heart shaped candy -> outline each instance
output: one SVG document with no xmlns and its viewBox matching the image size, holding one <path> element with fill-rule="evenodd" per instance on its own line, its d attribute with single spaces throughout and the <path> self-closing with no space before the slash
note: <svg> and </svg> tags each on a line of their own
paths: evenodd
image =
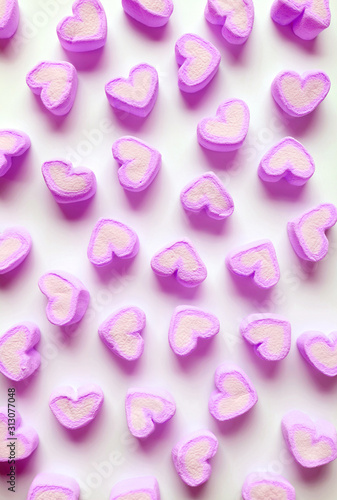
<svg viewBox="0 0 337 500">
<path fill-rule="evenodd" d="M 31 485 L 28 493 L 27 500 L 79 500 L 80 494 L 80 489 L 78 483 L 73 479 L 67 476 L 53 473 L 44 473 L 36 475 Z"/>
<path fill-rule="evenodd" d="M 24 228 L 9 228 L 0 235 L 0 275 L 8 272 L 14 269 L 22 263 L 28 255 L 31 249 L 32 242 L 29 234 Z"/>
<path fill-rule="evenodd" d="M 12 157 L 20 156 L 27 151 L 30 147 L 31 143 L 29 137 L 25 133 L 17 131 L 11 130 L 0 130 L 0 177 L 6 174 L 6 172 L 10 169 L 12 162 Z"/>
<path fill-rule="evenodd" d="M 151 27 L 161 27 L 166 25 L 173 11 L 173 0 L 122 0 L 122 5 L 124 10 L 128 15 L 144 25 Z"/>
<path fill-rule="evenodd" d="M 0 5 L 0 39 L 8 39 L 12 37 L 15 33 L 17 29 L 19 22 L 20 15 L 18 3 L 18 0 L 1 0 Z"/>
<path fill-rule="evenodd" d="M 253 27 L 254 19 L 254 6 L 252 0 L 207 0 L 207 3 L 205 11 L 205 16 L 208 21 L 213 24 L 222 26 L 222 34 L 226 41 L 236 45 L 245 43 L 250 35 Z"/>
<path fill-rule="evenodd" d="M 332 377 L 337 376 L 337 332 L 333 332 L 329 337 L 319 332 L 304 332 L 297 340 L 297 346 L 304 359 L 319 371 L 325 375 Z"/>
<path fill-rule="evenodd" d="M 127 479 L 119 482 L 114 486 L 111 492 L 110 500 L 160 500 L 160 495 L 158 482 L 154 477 L 150 476 L 144 477 L 139 477 L 131 479 Z"/>
<path fill-rule="evenodd" d="M 242 491 L 242 496 L 243 500 L 296 500 L 296 495 L 294 487 L 285 479 L 280 476 L 271 475 L 260 473 L 251 473 L 246 479 Z"/>
<path fill-rule="evenodd" d="M 12 420 L 9 420 L 8 413 L 9 411 L 7 407 L 2 407 L 0 410 L 0 462 L 8 462 L 8 460 L 14 460 L 19 461 L 28 458 L 38 446 L 39 440 L 37 433 L 32 427 L 23 426 L 21 417 L 19 413 L 15 410 L 15 426 Z"/>
</svg>

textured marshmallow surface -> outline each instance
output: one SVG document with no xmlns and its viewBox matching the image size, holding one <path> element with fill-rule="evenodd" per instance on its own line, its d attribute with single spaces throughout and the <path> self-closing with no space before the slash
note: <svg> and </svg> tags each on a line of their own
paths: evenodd
<svg viewBox="0 0 337 500">
<path fill-rule="evenodd" d="M 297 346 L 304 359 L 320 372 L 327 376 L 332 377 L 337 376 L 337 332 L 334 332 L 327 336 L 319 332 L 314 332 L 310 331 L 302 334 L 297 340 Z"/>
<path fill-rule="evenodd" d="M 64 18 L 57 26 L 57 33 L 62 47 L 66 50 L 76 52 L 85 52 L 98 49 L 105 45 L 107 37 L 107 21 L 105 12 L 100 0 L 76 0 L 72 5 L 73 16 Z"/>
<path fill-rule="evenodd" d="M 25 379 L 30 376 L 33 372 L 39 368 L 40 364 L 40 354 L 36 351 L 35 346 L 40 340 L 40 330 L 34 323 L 26 322 L 13 326 L 0 336 L 0 372 L 11 380 L 20 381 Z"/>
<path fill-rule="evenodd" d="M 230 217 L 234 210 L 234 203 L 232 198 L 218 177 L 211 171 L 196 178 L 183 189 L 181 193 L 181 202 L 185 210 L 198 213 L 203 210 L 205 210 L 208 216 L 220 220 Z"/>
<path fill-rule="evenodd" d="M 18 0 L 0 0 L 0 39 L 8 39 L 12 37 L 15 33 L 18 27 L 20 15 L 18 3 Z"/>
<path fill-rule="evenodd" d="M 313 421 L 309 416 L 302 412 L 293 410 L 287 413 L 282 420 L 282 432 L 287 445 L 290 451 L 298 463 L 304 467 L 308 468 L 312 468 L 324 465 L 336 459 L 337 457 L 337 433 L 333 424 L 325 420 L 319 420 Z"/>
<path fill-rule="evenodd" d="M 143 118 L 149 115 L 153 108 L 157 99 L 158 93 L 158 74 L 155 68 L 147 64 L 143 63 L 132 68 L 128 79 L 120 78 L 114 79 L 107 83 L 105 89 L 108 100 L 112 107 Z"/>
<path fill-rule="evenodd" d="M 212 470 L 209 461 L 217 452 L 218 444 L 217 438 L 208 430 L 195 432 L 179 442 L 172 450 L 172 457 L 177 472 L 182 480 L 188 485 L 194 487 L 198 486 L 209 480 Z"/>
<path fill-rule="evenodd" d="M 245 246 L 233 251 L 227 256 L 226 261 L 228 268 L 235 274 L 243 276 L 251 277 L 257 286 L 267 289 L 277 284 L 280 278 L 280 273 L 279 266 L 275 250 L 273 244 L 268 240 L 261 240 Z"/>
<path fill-rule="evenodd" d="M 212 394 L 209 401 L 209 410 L 211 414 L 216 420 L 223 421 L 227 421 L 242 415 L 251 409 L 258 402 L 258 397 L 255 389 L 244 371 L 237 367 L 232 365 L 223 364 L 218 367 L 215 373 L 215 383 L 216 389 Z"/>
<path fill-rule="evenodd" d="M 253 27 L 254 19 L 254 9 L 253 0 L 207 0 L 205 11 L 205 16 L 208 21 L 213 24 L 222 26 L 222 35 L 228 43 L 239 45 L 245 43 L 250 35 Z"/>
<path fill-rule="evenodd" d="M 240 330 L 243 337 L 248 343 L 254 346 L 254 350 L 257 355 L 262 358 L 271 361 L 278 361 L 284 359 L 289 353 L 291 345 L 291 325 L 286 319 L 281 316 L 273 314 L 253 314 L 244 319 L 240 326 Z"/>
<path fill-rule="evenodd" d="M 23 228 L 15 227 L 17 228 L 7 228 L 0 236 L 0 275 L 8 272 L 14 269 L 21 264 L 28 255 L 31 249 L 32 244 L 30 234 Z"/>
<path fill-rule="evenodd" d="M 94 384 L 89 384 L 79 388 L 76 390 L 69 386 L 57 388 L 51 395 L 49 401 L 49 407 L 61 425 L 69 429 L 77 429 L 85 426 L 95 419 L 103 403 L 104 397 L 103 393 L 100 387 Z"/>
<path fill-rule="evenodd" d="M 139 247 L 139 242 L 137 234 L 132 229 L 120 222 L 110 219 L 105 219 L 101 218 L 96 224 L 93 230 L 88 247 L 87 254 L 91 263 L 97 266 L 104 266 L 111 263 L 114 259 L 114 257 L 123 258 L 132 258 L 138 253 Z"/>
<path fill-rule="evenodd" d="M 98 332 L 101 339 L 110 350 L 119 356 L 129 361 L 133 361 L 137 359 L 142 355 L 144 348 L 144 341 L 141 335 L 141 333 L 145 327 L 146 319 L 144 312 L 140 309 L 136 307 L 127 307 L 121 309 L 107 318 L 100 326 Z"/>
<path fill-rule="evenodd" d="M 77 91 L 78 81 L 77 72 L 74 66 L 68 62 L 56 62 L 44 61 L 35 66 L 27 75 L 26 80 L 27 84 L 34 94 L 41 96 L 41 100 L 46 109 L 55 115 L 62 116 L 69 113 L 74 103 Z"/>
<path fill-rule="evenodd" d="M 337 208 L 332 204 L 322 204 L 307 212 L 298 218 L 288 223 L 288 235 L 292 246 L 298 257 L 305 260 L 315 262 L 322 260 L 327 255 L 329 248 L 329 242 L 325 233 L 337 223 Z"/>
<path fill-rule="evenodd" d="M 110 497 L 110 500 L 160 500 L 160 495 L 158 482 L 154 477 L 150 476 L 146 476 L 144 477 L 140 477 L 124 480 L 117 483 L 112 489 Z"/>
<path fill-rule="evenodd" d="M 302 186 L 311 178 L 315 171 L 315 164 L 312 157 L 302 144 L 291 137 L 286 137 L 270 149 L 264 156 L 259 164 L 258 173 L 259 177 L 266 182 L 277 182 L 281 179 L 285 179 L 290 184 L 297 186 Z"/>
<path fill-rule="evenodd" d="M 8 431 L 13 432 L 16 438 L 15 451 L 15 460 L 18 461 L 28 458 L 34 451 L 37 447 L 39 443 L 39 439 L 35 430 L 31 427 L 23 425 L 22 422 L 21 417 L 17 410 L 15 414 L 15 430 L 12 422 L 8 421 L 8 407 L 0 407 L 0 463 L 3 462 L 7 463 L 9 456 L 9 449 L 8 445 L 10 442 L 11 436 Z"/>
<path fill-rule="evenodd" d="M 198 339 L 209 338 L 218 334 L 220 329 L 220 324 L 218 318 L 212 314 L 193 306 L 181 306 L 176 308 L 172 317 L 169 329 L 169 343 L 172 350 L 179 356 L 185 356 L 191 353 L 197 346 Z"/>
<path fill-rule="evenodd" d="M 134 389 L 129 389 L 126 398 L 125 405 L 128 428 L 133 435 L 138 438 L 146 438 L 155 431 L 155 424 L 162 424 L 169 420 L 174 416 L 176 409 L 175 403 L 171 395 L 166 392 L 156 392 L 133 388 Z"/>
<path fill-rule="evenodd" d="M 176 43 L 175 48 L 176 59 L 179 66 L 181 66 L 178 72 L 178 86 L 182 91 L 190 93 L 196 92 L 206 87 L 214 77 L 219 67 L 221 59 L 221 55 L 215 46 L 211 43 L 202 38 L 197 35 L 188 33 L 180 37 Z"/>
<path fill-rule="evenodd" d="M 154 272 L 160 276 L 167 276 L 174 275 L 179 283 L 187 287 L 194 287 L 199 285 L 207 278 L 207 271 L 205 266 L 192 244 L 186 240 L 180 240 L 171 245 L 168 246 L 158 252 L 151 260 L 151 266 Z"/>
<path fill-rule="evenodd" d="M 271 475 L 260 473 L 252 473 L 245 480 L 242 490 L 242 496 L 243 500 L 296 500 L 296 495 L 294 487 L 284 478 L 280 476 Z"/>
<path fill-rule="evenodd" d="M 247 135 L 249 126 L 250 114 L 248 107 L 244 101 L 237 99 L 230 99 L 221 104 L 218 109 L 215 118 L 206 118 L 200 121 L 197 128 L 197 133 L 199 144 L 207 149 L 220 152 L 226 152 L 236 150 L 241 147 Z"/>
<path fill-rule="evenodd" d="M 129 136 L 126 136 L 119 139 L 113 144 L 112 149 L 113 156 L 120 166 L 118 170 L 118 177 L 120 183 L 124 189 L 136 192 L 145 190 L 153 181 L 159 172 L 161 164 L 161 154 L 156 150 L 137 138 Z"/>
<path fill-rule="evenodd" d="M 80 496 L 80 489 L 78 483 L 72 478 L 60 474 L 50 473 L 41 473 L 35 477 L 31 485 L 28 493 L 27 500 L 79 500 Z"/>
<path fill-rule="evenodd" d="M 134 19 L 143 24 L 150 27 L 161 27 L 167 24 L 173 11 L 173 0 L 122 0 L 122 5 L 125 12 Z"/>
<path fill-rule="evenodd" d="M 29 137 L 25 133 L 14 130 L 0 130 L 0 177 L 6 174 L 10 168 L 12 164 L 12 157 L 20 156 L 26 152 L 30 147 L 31 143 Z"/>
<path fill-rule="evenodd" d="M 331 85 L 330 79 L 324 72 L 314 71 L 305 73 L 301 75 L 293 71 L 282 71 L 275 77 L 271 87 L 272 95 L 277 104 L 289 115 L 295 117 L 302 117 L 314 111 L 317 107 L 326 97 L 329 92 Z"/>
<path fill-rule="evenodd" d="M 41 291 L 48 299 L 48 303 L 46 309 L 46 314 L 49 321 L 53 324 L 61 326 L 71 325 L 80 321 L 83 317 L 88 307 L 90 299 L 90 295 L 88 291 L 80 280 L 69 273 L 57 271 L 51 271 L 42 276 L 39 280 L 38 284 Z"/>
</svg>

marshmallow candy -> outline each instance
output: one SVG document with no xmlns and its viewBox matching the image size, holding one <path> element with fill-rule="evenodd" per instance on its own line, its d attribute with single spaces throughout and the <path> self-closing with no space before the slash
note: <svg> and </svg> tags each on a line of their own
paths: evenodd
<svg viewBox="0 0 337 500">
<path fill-rule="evenodd" d="M 324 465 L 336 459 L 337 457 L 337 433 L 335 427 L 329 422 L 325 420 L 318 420 L 314 422 L 305 413 L 298 411 L 290 411 L 282 418 L 282 432 L 287 445 L 290 451 L 298 463 L 304 467 L 308 468 L 312 468 Z"/>
<path fill-rule="evenodd" d="M 207 0 L 207 3 L 205 11 L 205 16 L 208 21 L 213 24 L 222 26 L 222 35 L 228 43 L 239 45 L 245 43 L 250 35 L 253 27 L 254 19 L 254 6 L 252 0 Z"/>
<path fill-rule="evenodd" d="M 113 352 L 120 357 L 132 362 L 137 359 L 142 355 L 144 348 L 144 341 L 141 335 L 146 323 L 146 317 L 143 311 L 136 307 L 127 307 L 121 309 L 109 317 L 100 325 L 98 333 L 104 344 Z"/>
<path fill-rule="evenodd" d="M 211 396 L 209 402 L 209 410 L 211 414 L 216 420 L 223 421 L 227 421 L 242 415 L 250 410 L 258 402 L 258 397 L 255 389 L 245 373 L 239 368 L 235 366 L 228 366 L 224 364 L 218 367 L 215 373 L 215 383 L 216 389 Z"/>
<path fill-rule="evenodd" d="M 130 72 L 129 79 L 120 78 L 112 80 L 106 84 L 105 90 L 109 102 L 112 107 L 143 118 L 149 115 L 153 108 L 157 99 L 158 93 L 158 74 L 155 68 L 145 63 L 133 67 Z"/>
<path fill-rule="evenodd" d="M 243 337 L 249 344 L 253 345 L 256 355 L 269 361 L 278 361 L 284 359 L 289 353 L 291 345 L 291 326 L 289 322 L 281 316 L 273 314 L 255 314 L 247 317 L 240 325 L 240 330 Z"/>
<path fill-rule="evenodd" d="M 157 480 L 151 476 L 146 477 L 140 477 L 121 481 L 116 484 L 111 491 L 110 500 L 160 500 L 160 496 L 159 487 Z"/>
<path fill-rule="evenodd" d="M 38 446 L 39 440 L 37 433 L 32 427 L 22 425 L 22 420 L 20 414 L 15 410 L 15 426 L 8 416 L 8 408 L 3 406 L 0 410 L 0 462 L 8 462 L 9 459 L 14 459 L 17 461 L 28 458 Z M 12 438 L 16 438 L 15 443 L 15 452 L 10 447 Z"/>
<path fill-rule="evenodd" d="M 57 202 L 61 204 L 74 203 L 86 200 L 92 197 L 96 192 L 96 178 L 94 174 L 91 170 L 82 167 L 74 169 L 70 162 L 59 160 L 53 160 L 45 163 L 42 166 L 42 173 L 46 184 Z"/>
<path fill-rule="evenodd" d="M 214 315 L 192 306 L 181 306 L 176 308 L 172 317 L 169 330 L 169 343 L 171 348 L 175 354 L 182 356 L 189 355 L 197 346 L 198 338 L 209 338 L 218 334 L 220 329 L 220 324 L 218 318 Z"/>
<path fill-rule="evenodd" d="M 51 395 L 49 401 L 49 407 L 61 425 L 69 429 L 76 429 L 84 427 L 94 420 L 100 409 L 103 403 L 104 397 L 103 393 L 100 387 L 94 384 L 90 384 L 79 388 L 78 390 L 75 390 L 71 387 L 67 386 L 56 389 Z"/>
<path fill-rule="evenodd" d="M 232 252 L 227 256 L 226 261 L 228 268 L 236 275 L 251 277 L 257 286 L 267 289 L 277 284 L 280 278 L 280 272 L 276 253 L 273 244 L 268 240 L 260 240 L 236 250 Z"/>
<path fill-rule="evenodd" d="M 329 27 L 331 19 L 331 15 L 329 5 L 329 0 L 275 0 L 271 9 L 271 16 L 273 21 L 283 26 L 286 25 L 292 25 L 293 32 L 302 39 L 307 40 L 313 40 L 320 32 Z"/>
<path fill-rule="evenodd" d="M 278 74 L 274 80 L 271 87 L 272 95 L 274 99 L 284 112 L 293 117 L 302 117 L 314 111 L 317 107 L 325 98 L 329 92 L 331 85 L 329 77 L 323 72 L 314 71 L 305 73 L 302 76 L 294 71 L 283 71 Z"/>
<path fill-rule="evenodd" d="M 234 208 L 234 203 L 232 198 L 226 190 L 219 178 L 211 171 L 196 178 L 184 188 L 181 194 L 181 202 L 185 210 L 198 213 L 203 210 L 205 210 L 208 216 L 218 220 L 222 220 L 232 215 Z"/>
<path fill-rule="evenodd" d="M 139 247 L 139 242 L 137 234 L 129 227 L 121 223 L 111 219 L 105 219 L 101 218 L 95 226 L 91 236 L 87 252 L 88 257 L 91 263 L 99 267 L 109 264 L 113 261 L 115 256 L 123 259 L 128 258 L 132 258 L 138 253 Z"/>
<path fill-rule="evenodd" d="M 314 160 L 302 144 L 291 137 L 286 137 L 268 151 L 259 164 L 258 174 L 261 179 L 266 182 L 277 182 L 283 178 L 289 183 L 298 186 L 302 186 L 311 178 L 315 171 L 315 167 Z"/>
<path fill-rule="evenodd" d="M 179 442 L 172 450 L 172 457 L 177 472 L 182 480 L 188 485 L 194 487 L 198 486 L 209 480 L 212 471 L 209 461 L 216 453 L 218 448 L 218 441 L 214 434 L 208 431 L 200 431 L 192 434 L 187 438 Z"/>
<path fill-rule="evenodd" d="M 83 317 L 89 304 L 90 294 L 81 281 L 72 275 L 68 273 L 56 271 L 52 271 L 42 276 L 39 280 L 38 284 L 41 291 L 48 299 L 48 303 L 46 309 L 46 314 L 48 319 L 52 324 L 62 326 L 70 325 L 79 322 Z"/>
<path fill-rule="evenodd" d="M 149 27 L 161 27 L 167 24 L 174 8 L 172 0 L 122 0 L 122 5 L 125 12 L 130 16 L 139 22 Z"/>
<path fill-rule="evenodd" d="M 319 332 L 304 332 L 297 340 L 297 346 L 299 351 L 305 360 L 326 376 L 333 377 L 337 376 L 337 332 L 333 332 L 329 337 Z"/>
<path fill-rule="evenodd" d="M 221 56 L 218 50 L 213 44 L 194 34 L 185 34 L 176 42 L 175 51 L 177 63 L 181 66 L 178 72 L 178 84 L 180 89 L 185 92 L 192 93 L 201 90 L 208 85 L 215 75 L 218 70 L 221 60 Z"/>
<path fill-rule="evenodd" d="M 18 228 L 10 228 L 5 230 L 0 236 L 0 275 L 8 272 L 14 269 L 22 263 L 28 255 L 31 249 L 32 244 L 30 235 L 25 229 L 16 227 Z"/>
<path fill-rule="evenodd" d="M 0 130 L 0 177 L 6 174 L 6 172 L 10 169 L 12 162 L 12 157 L 20 156 L 27 151 L 30 147 L 31 143 L 29 137 L 25 133 L 17 131 L 11 130 Z"/>
<path fill-rule="evenodd" d="M 105 45 L 107 37 L 107 21 L 105 12 L 100 0 L 76 0 L 72 5 L 73 16 L 64 18 L 57 26 L 57 34 L 63 49 L 74 52 L 85 52 L 99 49 Z"/>
<path fill-rule="evenodd" d="M 36 344 L 40 341 L 40 331 L 38 327 L 32 323 L 27 322 L 15 325 L 5 332 L 0 338 L 0 372 L 11 380 L 18 381 L 24 380 L 32 374 L 40 365 L 40 355 L 35 349 Z"/>
<path fill-rule="evenodd" d="M 172 418 L 176 411 L 176 406 L 172 396 L 168 393 L 155 393 L 140 389 L 130 389 L 127 394 L 125 404 L 128 427 L 131 433 L 138 438 L 146 438 L 155 431 L 155 424 L 160 424 L 164 423 Z"/>
<path fill-rule="evenodd" d="M 296 495 L 294 487 L 285 479 L 280 476 L 270 475 L 259 473 L 252 473 L 245 480 L 242 490 L 242 496 L 243 500 L 296 500 Z"/>
<path fill-rule="evenodd" d="M 337 210 L 335 206 L 331 204 L 322 204 L 307 212 L 298 218 L 288 223 L 288 235 L 293 248 L 297 255 L 302 259 L 315 262 L 322 260 L 327 255 L 329 248 L 329 242 L 326 236 L 325 232 L 336 224 L 337 220 Z"/>
<path fill-rule="evenodd" d="M 6 39 L 10 38 L 14 35 L 17 30 L 19 22 L 20 15 L 18 3 L 18 0 L 0 0 L 0 39 Z"/>
<path fill-rule="evenodd" d="M 135 137 L 125 136 L 116 141 L 112 147 L 113 156 L 120 166 L 118 173 L 119 182 L 124 189 L 136 192 L 145 190 L 153 181 L 159 172 L 161 164 L 161 154 L 155 149 Z"/>
<path fill-rule="evenodd" d="M 43 473 L 36 476 L 31 485 L 28 493 L 27 500 L 79 500 L 80 494 L 80 489 L 78 483 L 72 478 L 60 474 L 50 473 Z"/>
<path fill-rule="evenodd" d="M 216 118 L 206 118 L 200 121 L 197 128 L 197 132 L 199 144 L 205 148 L 213 151 L 226 152 L 236 150 L 241 147 L 247 135 L 250 118 L 250 113 L 248 107 L 242 100 L 236 99 L 231 99 L 221 104 L 218 109 L 216 114 Z"/>
<path fill-rule="evenodd" d="M 55 115 L 62 116 L 69 113 L 74 103 L 77 91 L 78 81 L 77 72 L 74 66 L 68 62 L 52 62 L 46 61 L 40 63 L 36 66 L 27 74 L 26 81 L 33 93 L 41 96 L 41 100 L 46 109 Z"/>
<path fill-rule="evenodd" d="M 173 244 L 166 247 L 157 253 L 151 260 L 151 266 L 154 272 L 160 276 L 167 276 L 174 275 L 179 283 L 187 287 L 194 287 L 199 285 L 207 278 L 207 271 L 205 266 L 195 249 L 187 240 L 180 240 Z"/>
</svg>

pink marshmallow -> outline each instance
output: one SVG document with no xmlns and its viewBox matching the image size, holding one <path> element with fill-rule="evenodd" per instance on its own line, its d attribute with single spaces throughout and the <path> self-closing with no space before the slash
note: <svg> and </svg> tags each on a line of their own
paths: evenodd
<svg viewBox="0 0 337 500">
<path fill-rule="evenodd" d="M 222 26 L 222 35 L 226 41 L 232 44 L 240 45 L 246 42 L 252 31 L 254 20 L 254 6 L 252 0 L 207 0 L 207 4 L 205 10 L 205 16 L 208 21 L 213 24 Z"/>
<path fill-rule="evenodd" d="M 173 11 L 173 0 L 122 0 L 122 5 L 125 12 L 132 18 L 148 27 L 161 27 L 167 24 Z"/>
<path fill-rule="evenodd" d="M 302 334 L 297 340 L 297 346 L 299 351 L 305 360 L 316 369 L 323 374 L 329 377 L 333 377 L 337 376 L 337 332 L 333 332 L 328 337 L 320 332 L 310 331 Z"/>
<path fill-rule="evenodd" d="M 13 130 L 5 129 L 7 130 L 0 130 L 0 177 L 6 174 L 10 168 L 12 164 L 12 157 L 16 157 L 22 155 L 30 148 L 31 144 L 29 137 L 25 133 Z"/>
<path fill-rule="evenodd" d="M 35 430 L 31 427 L 23 425 L 21 417 L 19 413 L 15 410 L 15 425 L 8 417 L 8 406 L 0 408 L 0 463 L 8 463 L 9 458 L 18 461 L 26 459 L 32 454 L 39 444 L 39 437 Z M 12 451 L 9 446 L 12 439 L 16 437 L 15 448 L 15 452 L 12 453 Z"/>
<path fill-rule="evenodd" d="M 160 500 L 160 495 L 159 486 L 157 480 L 151 476 L 146 477 L 139 477 L 131 479 L 124 480 L 117 483 L 113 488 L 110 496 L 110 500 Z"/>
<path fill-rule="evenodd" d="M 7 228 L 0 236 L 0 275 L 8 272 L 19 266 L 26 258 L 30 252 L 32 244 L 31 238 L 28 232 L 23 228 L 15 227 L 17 228 Z"/>
<path fill-rule="evenodd" d="M 59 500 L 79 500 L 80 496 L 80 489 L 78 483 L 72 478 L 60 474 L 50 473 L 43 473 L 37 475 L 34 479 L 31 485 L 28 493 L 27 500 Z"/>
<path fill-rule="evenodd" d="M 271 475 L 260 473 L 252 473 L 245 480 L 242 490 L 242 496 L 243 500 L 296 500 L 296 495 L 294 487 L 285 479 L 280 476 Z"/>
<path fill-rule="evenodd" d="M 0 39 L 8 39 L 12 37 L 16 32 L 18 27 L 20 15 L 18 3 L 18 0 L 2 0 L 0 10 Z"/>
</svg>

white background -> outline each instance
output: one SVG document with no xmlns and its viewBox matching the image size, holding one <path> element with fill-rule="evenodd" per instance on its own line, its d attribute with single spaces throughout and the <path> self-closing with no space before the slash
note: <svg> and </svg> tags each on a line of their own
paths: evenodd
<svg viewBox="0 0 337 500">
<path fill-rule="evenodd" d="M 26 423 L 37 428 L 41 443 L 32 457 L 18 467 L 17 494 L 6 493 L 6 466 L 1 467 L 0 498 L 24 500 L 34 475 L 44 471 L 65 473 L 80 481 L 83 499 L 108 500 L 112 486 L 120 480 L 149 473 L 159 480 L 162 499 L 238 500 L 246 474 L 259 469 L 283 474 L 296 488 L 298 500 L 335 500 L 337 488 L 337 463 L 312 471 L 304 470 L 289 459 L 279 427 L 283 413 L 295 408 L 337 423 L 337 383 L 311 371 L 296 349 L 296 339 L 304 330 L 321 330 L 327 334 L 336 329 L 337 230 L 330 231 L 331 250 L 327 258 L 316 266 L 302 265 L 292 250 L 286 233 L 286 222 L 321 202 L 337 202 L 336 186 L 337 4 L 332 2 L 332 25 L 313 42 L 301 42 L 289 29 L 276 27 L 270 18 L 271 1 L 255 0 L 256 17 L 253 32 L 245 47 L 230 47 L 221 37 L 220 28 L 208 25 L 203 15 L 205 0 L 176 0 L 174 12 L 166 29 L 149 31 L 125 16 L 119 0 L 102 0 L 108 19 L 108 39 L 104 50 L 93 54 L 75 55 L 62 51 L 55 28 L 61 18 L 71 13 L 71 0 L 21 0 L 21 25 L 12 42 L 0 44 L 0 127 L 22 130 L 31 136 L 32 148 L 0 181 L 0 228 L 18 225 L 26 227 L 32 235 L 33 249 L 28 259 L 17 271 L 0 278 L 1 333 L 18 321 L 36 321 L 43 335 L 39 348 L 43 358 L 43 368 L 25 384 L 14 384 L 17 389 L 17 408 Z M 45 319 L 46 300 L 36 285 L 40 275 L 53 268 L 68 271 L 80 278 L 91 292 L 91 306 L 85 318 L 73 334 L 67 336 Z M 310 117 L 292 121 L 284 117 L 271 98 L 270 85 L 277 73 L 285 68 L 301 72 L 318 69 L 328 72 L 333 86 L 325 102 Z M 79 89 L 73 109 L 64 120 L 47 114 L 25 84 L 25 74 L 40 60 L 70 60 L 79 71 Z M 145 121 L 119 118 L 110 107 L 103 88 L 110 79 L 128 74 L 131 67 L 143 61 L 156 66 L 160 79 L 160 93 L 154 110 Z M 258 406 L 237 422 L 219 426 L 207 411 L 216 366 L 225 361 L 234 361 L 248 373 L 259 394 Z M 252 114 L 248 137 L 240 152 L 228 154 L 207 153 L 197 144 L 196 127 L 199 119 L 214 115 L 220 102 L 233 97 L 246 100 Z M 257 166 L 264 152 L 287 134 L 304 143 L 316 161 L 316 173 L 304 189 L 264 185 L 257 176 Z M 156 434 L 156 438 L 140 444 L 128 434 L 124 412 L 124 400 L 127 389 L 132 386 L 163 387 L 171 392 L 177 403 L 177 415 Z M 215 43 L 222 56 L 220 71 L 206 90 L 194 96 L 183 96 L 178 89 L 174 42 L 186 32 L 196 33 Z M 114 141 L 123 135 L 134 135 L 156 147 L 163 155 L 163 166 L 156 180 L 145 193 L 130 195 L 118 184 L 117 167 L 110 150 Z M 274 366 L 261 362 L 241 340 L 238 327 L 245 315 L 265 311 L 283 314 L 292 322 L 292 349 L 287 359 Z M 245 280 L 235 281 L 224 266 L 225 255 L 234 248 L 260 238 L 270 238 L 276 247 L 281 269 L 281 281 L 270 293 L 258 292 Z M 169 349 L 167 337 L 169 322 L 175 306 L 192 303 L 218 315 L 222 325 L 218 338 L 204 344 L 200 353 L 181 363 Z M 108 315 L 125 305 L 141 306 L 147 316 L 144 356 L 132 367 L 125 366 L 98 339 L 97 328 Z M 130 225 L 140 236 L 140 252 L 134 261 L 97 271 L 86 258 L 86 249 L 93 226 L 99 217 L 112 217 Z M 44 184 L 40 169 L 43 161 L 65 157 L 94 170 L 99 186 L 94 200 L 74 209 L 59 207 Z M 86 430 L 72 433 L 61 427 L 48 408 L 49 393 L 59 385 L 79 386 L 89 382 L 100 384 L 105 394 L 105 403 L 99 416 Z M 171 462 L 171 450 L 178 440 L 200 427 L 213 431 L 219 439 L 219 452 L 212 461 L 213 473 L 207 485 L 192 491 L 181 482 Z M 182 289 L 173 279 L 157 279 L 150 267 L 150 259 L 159 248 L 179 238 L 190 237 L 208 268 L 208 278 L 197 290 Z M 235 200 L 235 214 L 224 224 L 202 216 L 187 216 L 179 202 L 180 191 L 192 178 L 212 169 L 222 180 Z M 1 376 L 1 403 L 6 404 L 7 388 L 13 384 Z"/>
</svg>

